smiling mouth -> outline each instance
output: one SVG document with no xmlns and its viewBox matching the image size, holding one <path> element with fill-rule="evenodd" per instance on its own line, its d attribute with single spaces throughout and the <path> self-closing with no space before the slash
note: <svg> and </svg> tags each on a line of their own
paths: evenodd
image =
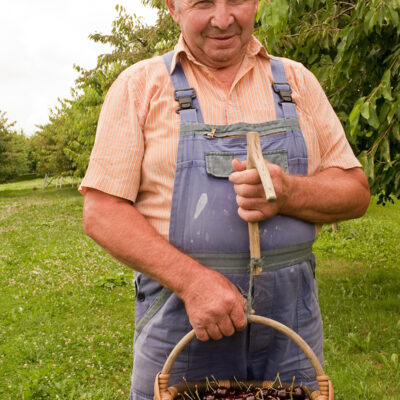
<svg viewBox="0 0 400 400">
<path fill-rule="evenodd" d="M 214 43 L 222 45 L 230 45 L 233 40 L 234 40 L 235 36 L 236 35 L 231 35 L 227 36 L 222 36 L 210 37 L 211 40 L 215 42 Z"/>
<path fill-rule="evenodd" d="M 224 36 L 221 36 L 211 37 L 211 39 L 216 40 L 225 41 L 223 40 L 228 40 L 234 37 L 234 35 L 228 35 Z"/>
</svg>

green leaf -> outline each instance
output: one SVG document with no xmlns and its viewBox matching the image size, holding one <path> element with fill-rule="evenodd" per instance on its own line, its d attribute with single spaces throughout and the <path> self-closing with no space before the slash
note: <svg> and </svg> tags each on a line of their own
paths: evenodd
<svg viewBox="0 0 400 400">
<path fill-rule="evenodd" d="M 369 115 L 370 113 L 368 120 L 369 126 L 370 124 L 373 128 L 378 129 L 380 125 L 379 119 L 376 112 L 376 104 L 375 104 L 371 102 L 369 104 Z"/>
<path fill-rule="evenodd" d="M 374 158 L 372 154 L 367 154 L 369 153 L 365 150 L 359 154 L 358 159 L 362 165 L 365 174 L 372 182 L 374 179 L 374 161 L 373 163 Z"/>
<path fill-rule="evenodd" d="M 377 9 L 373 11 L 373 14 L 370 20 L 367 29 L 368 27 L 368 31 L 372 31 L 378 20 L 380 16 L 381 12 L 381 10 L 379 9 Z"/>
<path fill-rule="evenodd" d="M 364 18 L 364 28 L 367 34 L 370 29 L 369 27 L 370 27 L 371 22 L 374 12 L 373 8 L 372 10 L 371 8 L 367 13 Z"/>
<path fill-rule="evenodd" d="M 389 14 L 392 22 L 393 26 L 398 27 L 399 25 L 399 15 L 397 11 L 390 5 L 387 8 Z"/>
<path fill-rule="evenodd" d="M 381 92 L 383 96 L 386 100 L 392 101 L 393 100 L 391 92 L 391 72 L 389 68 L 388 70 L 386 70 L 383 76 L 381 81 L 382 85 Z"/>
<path fill-rule="evenodd" d="M 394 124 L 396 125 L 393 125 L 391 132 L 392 137 L 398 142 L 400 143 L 400 125 L 398 124 Z"/>
<path fill-rule="evenodd" d="M 392 123 L 391 122 L 399 107 L 399 102 L 396 102 L 391 104 L 391 108 L 389 112 L 387 117 L 388 123 Z"/>
<path fill-rule="evenodd" d="M 352 110 L 349 116 L 349 121 L 353 126 L 354 122 L 356 124 L 358 124 L 359 117 L 360 113 L 361 102 L 357 101 Z"/>
<path fill-rule="evenodd" d="M 385 137 L 382 141 L 380 146 L 380 150 L 381 158 L 385 161 L 391 166 L 390 147 L 389 141 L 387 137 Z"/>
<path fill-rule="evenodd" d="M 375 180 L 375 173 L 374 160 L 374 156 L 373 154 L 369 154 L 367 158 L 368 164 L 368 172 L 367 176 L 373 181 Z"/>
<path fill-rule="evenodd" d="M 363 117 L 367 120 L 369 120 L 370 114 L 370 102 L 365 102 L 367 103 L 363 103 L 360 109 L 360 112 Z"/>
<path fill-rule="evenodd" d="M 360 109 L 361 103 L 357 102 L 353 108 L 349 116 L 350 128 L 350 138 L 354 144 L 356 138 L 356 133 L 359 121 L 360 113 Z"/>
<path fill-rule="evenodd" d="M 391 108 L 391 103 L 387 102 L 384 102 L 380 109 L 379 116 L 379 120 L 382 124 L 386 122 L 387 122 L 387 117 L 389 112 Z"/>
<path fill-rule="evenodd" d="M 374 131 L 368 131 L 365 135 L 365 137 L 370 138 L 368 137 L 372 137 L 374 133 Z"/>
</svg>

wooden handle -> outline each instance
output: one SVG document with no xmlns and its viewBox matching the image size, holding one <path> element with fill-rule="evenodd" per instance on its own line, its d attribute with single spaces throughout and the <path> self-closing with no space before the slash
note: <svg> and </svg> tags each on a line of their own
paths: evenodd
<svg viewBox="0 0 400 400">
<path fill-rule="evenodd" d="M 276 196 L 270 174 L 268 168 L 266 167 L 260 144 L 259 135 L 257 132 L 249 132 L 247 135 L 247 169 L 256 168 L 259 174 L 267 200 L 271 202 L 276 200 Z M 250 250 L 250 257 L 253 259 L 261 259 L 261 254 L 260 243 L 259 226 L 257 222 L 248 222 Z M 253 275 L 259 275 L 263 272 L 261 267 L 256 267 L 253 271 Z"/>
<path fill-rule="evenodd" d="M 310 361 L 316 373 L 317 379 L 320 389 L 317 400 L 332 400 L 334 397 L 332 384 L 329 378 L 325 374 L 322 366 L 319 360 L 309 345 L 294 331 L 279 322 L 262 316 L 250 315 L 249 318 L 249 322 L 254 323 L 258 323 L 270 327 L 283 333 L 299 346 Z M 168 383 L 171 369 L 176 359 L 180 353 L 189 342 L 195 338 L 195 333 L 193 329 L 183 337 L 176 345 L 169 355 L 163 366 L 162 370 L 157 376 L 155 382 L 155 399 L 166 400 L 171 400 L 171 392 L 168 391 Z"/>
<path fill-rule="evenodd" d="M 266 199 L 270 202 L 276 201 L 277 197 L 274 188 L 269 171 L 265 163 L 260 144 L 259 134 L 256 132 L 249 132 L 247 135 L 247 169 L 255 168 L 258 172 L 265 192 Z"/>
</svg>

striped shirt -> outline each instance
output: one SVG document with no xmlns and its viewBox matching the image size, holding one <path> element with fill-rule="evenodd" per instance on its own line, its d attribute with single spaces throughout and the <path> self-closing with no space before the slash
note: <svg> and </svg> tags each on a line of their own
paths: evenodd
<svg viewBox="0 0 400 400">
<path fill-rule="evenodd" d="M 108 91 L 99 119 L 95 141 L 87 171 L 80 188 L 82 194 L 89 187 L 132 201 L 137 209 L 162 236 L 168 238 L 169 222 L 179 134 L 179 116 L 175 111 L 178 105 L 174 98 L 174 88 L 162 57 L 155 57 L 138 63 L 124 70 Z M 251 37 L 244 60 L 230 89 L 219 82 L 207 68 L 194 59 L 181 37 L 175 48 L 175 54 L 171 67 L 172 71 L 179 56 L 190 86 L 195 89 L 201 108 L 205 123 L 219 125 L 231 124 L 240 122 L 259 123 L 276 119 L 271 85 L 273 81 L 267 52 L 256 38 Z M 308 171 L 309 175 L 330 167 L 347 169 L 361 166 L 347 141 L 342 127 L 319 83 L 312 73 L 299 63 L 283 58 L 286 75 L 293 92 L 292 97 L 296 103 L 299 121 L 306 143 L 309 159 Z"/>
</svg>

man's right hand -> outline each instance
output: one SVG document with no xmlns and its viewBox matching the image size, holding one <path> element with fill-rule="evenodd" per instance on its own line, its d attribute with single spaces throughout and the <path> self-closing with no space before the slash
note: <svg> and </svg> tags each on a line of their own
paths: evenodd
<svg viewBox="0 0 400 400">
<path fill-rule="evenodd" d="M 247 322 L 246 314 L 247 301 L 238 290 L 235 285 L 221 274 L 209 269 L 205 269 L 198 278 L 191 279 L 191 282 L 186 285 L 180 297 L 184 301 L 189 320 L 199 340 L 204 341 L 211 339 L 218 340 L 225 336 L 231 336 L 237 331 L 245 329 Z"/>
</svg>

